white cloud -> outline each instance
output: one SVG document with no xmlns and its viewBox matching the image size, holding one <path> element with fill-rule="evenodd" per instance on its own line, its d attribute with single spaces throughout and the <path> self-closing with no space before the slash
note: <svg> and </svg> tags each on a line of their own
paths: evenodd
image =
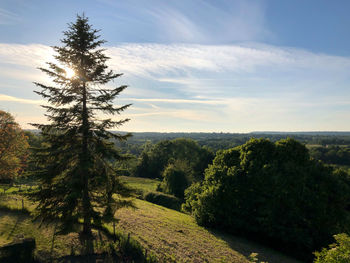
<svg viewBox="0 0 350 263">
<path fill-rule="evenodd" d="M 2 94 L 0 94 L 0 101 L 13 102 L 28 104 L 33 104 L 37 105 L 46 104 L 46 101 L 40 100 L 25 99 L 11 96 L 6 95 Z"/>
<path fill-rule="evenodd" d="M 127 98 L 125 99 L 121 99 L 123 100 L 141 102 L 154 102 L 163 103 L 182 104 L 197 104 L 216 105 L 220 104 L 224 101 L 220 100 L 205 100 L 185 99 L 179 99 L 159 98 L 149 98 L 145 99 L 135 98 Z M 154 104 L 153 107 L 155 107 Z"/>
<path fill-rule="evenodd" d="M 157 76 L 157 79 L 164 80 L 178 79 L 169 77 L 169 75 L 174 74 L 178 77 L 180 82 L 187 73 L 200 72 L 234 72 L 238 73 L 253 72 L 265 68 L 277 70 L 306 69 L 310 71 L 320 70 L 336 72 L 348 72 L 350 68 L 350 58 L 314 53 L 302 50 L 290 48 L 283 48 L 258 44 L 244 45 L 209 45 L 175 44 L 168 45 L 162 44 L 122 44 L 114 47 L 107 47 L 107 53 L 111 58 L 109 65 L 118 72 L 123 72 L 137 76 L 152 77 Z M 52 48 L 44 45 L 36 44 L 27 45 L 13 44 L 0 44 L 0 58 L 1 64 L 10 64 L 20 66 L 24 66 L 32 69 L 43 65 L 49 61 L 53 61 L 53 53 Z"/>
<path fill-rule="evenodd" d="M 128 126 L 134 130 L 143 130 L 143 126 L 150 130 L 159 130 L 160 125 L 167 130 L 182 130 L 183 126 L 188 130 L 199 130 L 212 129 L 226 131 L 277 130 L 292 130 L 294 126 L 300 130 L 311 130 L 320 129 L 337 130 L 328 125 L 335 124 L 342 130 L 346 122 L 339 121 L 340 116 L 350 115 L 349 103 L 346 99 L 350 94 L 347 88 L 349 86 L 350 58 L 309 52 L 304 50 L 277 47 L 257 44 L 243 45 L 135 44 L 123 44 L 106 49 L 111 59 L 109 63 L 112 69 L 126 74 L 121 80 L 131 85 L 119 100 L 127 103 L 132 102 L 135 106 L 126 112 L 124 116 L 130 116 L 135 124 Z M 37 79 L 40 73 L 35 68 L 52 59 L 52 51 L 50 47 L 39 45 L 0 44 L 0 76 L 2 80 L 0 87 L 0 101 L 4 102 L 31 105 L 43 104 L 42 100 L 32 100 L 26 97 L 23 85 L 16 89 L 8 88 L 15 86 L 15 80 L 34 86 L 29 82 Z M 334 117 L 338 121 L 330 121 Z"/>
<path fill-rule="evenodd" d="M 350 58 L 318 54 L 301 50 L 289 48 L 280 48 L 272 46 L 254 45 L 247 46 L 243 45 L 198 45 L 176 44 L 169 45 L 157 44 L 123 44 L 117 47 L 109 47 L 107 51 L 111 59 L 110 64 L 113 68 L 136 75 L 151 76 L 159 76 L 166 77 L 166 74 L 182 74 L 187 73 L 192 70 L 199 71 L 226 72 L 252 72 L 263 67 L 275 68 L 273 70 L 300 69 L 336 71 L 347 71 L 350 67 Z"/>
<path fill-rule="evenodd" d="M 31 68 L 35 68 L 40 66 L 44 66 L 45 62 L 53 61 L 53 55 L 54 53 L 51 47 L 45 45 L 37 44 L 22 45 L 20 44 L 8 44 L 0 43 L 0 64 L 10 64 L 30 67 Z"/>
</svg>

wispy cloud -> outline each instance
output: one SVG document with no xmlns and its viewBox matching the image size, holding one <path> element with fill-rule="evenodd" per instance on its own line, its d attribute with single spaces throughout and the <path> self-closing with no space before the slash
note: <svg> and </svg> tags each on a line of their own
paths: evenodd
<svg viewBox="0 0 350 263">
<path fill-rule="evenodd" d="M 205 100 L 185 99 L 178 99 L 158 98 L 150 98 L 146 99 L 134 98 L 127 98 L 125 99 L 121 99 L 123 100 L 141 102 L 154 102 L 163 103 L 182 104 L 197 104 L 216 105 L 220 104 L 224 101 L 220 100 Z"/>
<path fill-rule="evenodd" d="M 0 25 L 5 25 L 12 24 L 16 23 L 20 21 L 20 17 L 16 14 L 7 10 L 0 8 Z"/>
<path fill-rule="evenodd" d="M 350 112 L 350 105 L 345 98 L 350 96 L 349 86 L 350 58 L 309 52 L 304 50 L 255 44 L 245 45 L 140 44 L 122 44 L 107 48 L 107 52 L 111 59 L 108 63 L 113 70 L 126 73 L 120 81 L 129 84 L 130 88 L 119 98 L 119 102 L 134 104 L 124 115 L 131 117 L 134 122 L 125 127 L 135 130 L 160 130 L 160 126 L 166 130 L 180 130 L 184 127 L 189 130 L 203 130 L 212 129 L 225 131 L 278 130 L 305 130 L 326 129 L 325 122 L 343 129 L 349 121 L 332 121 L 332 118 L 340 118 Z M 26 96 L 31 90 L 22 88 L 12 89 L 16 80 L 34 87 L 30 82 L 36 79 L 39 75 L 31 75 L 35 68 L 52 59 L 52 52 L 49 47 L 42 45 L 34 45 L 0 44 L 0 77 L 3 81 L 0 85 L 0 101 L 15 104 L 36 105 L 44 103 L 39 100 L 33 100 Z M 329 130 L 335 129 L 329 126 Z"/>
<path fill-rule="evenodd" d="M 225 45 L 219 46 L 174 44 L 172 45 L 150 44 L 123 44 L 117 47 L 109 47 L 108 52 L 112 59 L 110 63 L 113 67 L 132 74 L 151 76 L 158 76 L 170 73 L 179 75 L 190 70 L 195 70 L 220 72 L 224 71 L 235 72 L 252 72 L 258 70 L 262 67 L 269 67 L 274 70 L 297 69 L 319 70 L 346 71 L 350 66 L 350 58 L 333 56 L 323 54 L 319 54 L 291 48 L 280 48 L 272 46 L 262 45 Z"/>
<path fill-rule="evenodd" d="M 38 105 L 45 104 L 46 102 L 42 100 L 38 100 L 26 99 L 10 96 L 2 94 L 0 94 L 0 101 L 12 102 L 28 104 L 33 104 Z"/>
<path fill-rule="evenodd" d="M 138 34 L 143 35 L 142 30 L 147 30 L 147 39 L 159 43 L 184 43 L 213 44 L 230 43 L 240 41 L 260 41 L 264 39 L 273 37 L 267 28 L 265 20 L 266 12 L 264 3 L 260 1 L 242 0 L 218 1 L 215 2 L 207 0 L 181 0 L 173 1 L 151 0 L 144 2 L 133 0 L 126 1 L 98 0 L 111 7 L 117 9 L 122 13 L 130 14 L 131 19 L 128 20 L 128 28 Z M 125 17 L 118 16 L 116 17 L 122 24 L 125 20 Z M 138 20 L 142 17 L 142 21 Z"/>
<path fill-rule="evenodd" d="M 117 46 L 107 47 L 107 52 L 111 59 L 108 64 L 115 70 L 139 76 L 152 77 L 157 77 L 158 80 L 165 81 L 170 80 L 175 82 L 177 77 L 181 77 L 178 82 L 191 71 L 214 72 L 234 72 L 238 73 L 251 72 L 255 72 L 263 68 L 273 69 L 274 71 L 278 71 L 306 69 L 310 71 L 319 70 L 333 72 L 348 72 L 350 65 L 350 58 L 323 54 L 318 54 L 294 48 L 284 48 L 259 44 L 243 45 L 208 45 L 174 44 L 169 45 L 159 44 L 122 44 Z M 53 52 L 50 46 L 35 44 L 27 45 L 11 44 L 0 44 L 0 64 L 10 64 L 24 66 L 32 68 L 44 65 L 46 62 L 53 61 Z"/>
<path fill-rule="evenodd" d="M 149 11 L 149 12 L 153 17 L 156 21 L 156 23 L 161 29 L 164 35 L 163 39 L 169 41 L 174 42 L 191 42 L 200 43 L 206 40 L 205 32 L 202 32 L 201 28 L 195 24 L 192 20 L 183 13 L 176 10 L 168 7 L 160 8 L 159 7 Z"/>
<path fill-rule="evenodd" d="M 0 43 L 0 63 L 5 64 L 11 64 L 30 67 L 35 68 L 43 65 L 47 62 L 53 61 L 53 55 L 54 53 L 52 48 L 46 45 L 36 44 L 23 45 L 21 44 L 10 44 Z"/>
</svg>

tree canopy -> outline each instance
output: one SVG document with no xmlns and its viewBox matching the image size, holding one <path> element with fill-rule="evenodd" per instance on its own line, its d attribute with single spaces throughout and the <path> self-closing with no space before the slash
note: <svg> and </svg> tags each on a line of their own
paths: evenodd
<svg viewBox="0 0 350 263">
<path fill-rule="evenodd" d="M 162 173 L 168 165 L 174 163 L 174 161 L 179 160 L 187 162 L 193 173 L 192 175 L 194 180 L 202 180 L 204 171 L 213 158 L 213 154 L 207 147 L 201 147 L 198 143 L 191 139 L 180 138 L 172 140 L 162 140 L 149 149 L 142 152 L 139 164 L 136 168 L 135 175 L 139 177 L 162 178 Z"/>
<path fill-rule="evenodd" d="M 9 183 L 13 181 L 21 172 L 25 164 L 25 160 L 27 155 L 27 150 L 28 146 L 27 139 L 24 133 L 16 122 L 14 118 L 10 113 L 0 110 L 0 181 Z"/>
<path fill-rule="evenodd" d="M 232 233 L 245 235 L 262 240 L 279 248 L 300 257 L 306 257 L 329 242 L 334 234 L 349 231 L 349 221 L 350 181 L 347 173 L 340 171 L 335 171 L 310 157 L 308 151 L 305 146 L 292 139 L 281 140 L 273 143 L 265 139 L 252 139 L 244 145 L 227 150 L 218 152 L 213 162 L 205 172 L 205 178 L 202 184 L 195 184 L 185 191 L 186 202 L 182 207 L 193 214 L 199 224 L 223 229 Z"/>
</svg>

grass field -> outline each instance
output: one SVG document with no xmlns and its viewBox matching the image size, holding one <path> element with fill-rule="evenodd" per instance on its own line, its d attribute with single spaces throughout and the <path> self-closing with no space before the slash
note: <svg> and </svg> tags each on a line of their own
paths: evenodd
<svg viewBox="0 0 350 263">
<path fill-rule="evenodd" d="M 253 251 L 259 253 L 259 259 L 272 263 L 276 262 L 293 263 L 298 262 L 281 254 L 248 241 L 205 229 L 197 225 L 191 216 L 141 200 L 135 200 L 136 209 L 124 208 L 117 211 L 116 217 L 120 219 L 119 226 L 124 232 L 128 232 L 146 248 L 151 251 L 159 258 L 167 262 L 173 260 L 177 262 L 248 262 L 245 257 L 250 255 Z"/>
<path fill-rule="evenodd" d="M 132 188 L 137 190 L 143 193 L 143 194 L 147 192 L 152 192 L 156 191 L 157 186 L 160 182 L 160 180 L 155 179 L 143 178 L 137 177 L 133 177 L 121 176 L 120 178 L 122 182 L 126 183 L 126 184 Z"/>
<path fill-rule="evenodd" d="M 198 226 L 191 216 L 141 200 L 135 199 L 136 209 L 124 208 L 117 211 L 116 216 L 119 220 L 118 230 L 126 234 L 130 233 L 132 238 L 137 240 L 150 252 L 163 262 L 248 262 L 246 258 L 253 252 L 259 253 L 259 260 L 271 263 L 279 262 L 292 263 L 298 262 L 277 252 L 251 242 L 225 234 Z M 37 244 L 36 254 L 44 258 L 51 257 L 51 252 L 54 257 L 58 257 L 73 254 L 79 254 L 81 249 L 77 234 L 55 237 L 54 246 L 52 242 L 54 225 L 40 228 L 37 222 L 32 222 L 28 214 L 17 212 L 21 209 L 23 197 L 14 191 L 10 194 L 0 195 L 0 246 L 15 240 L 18 236 L 35 237 Z M 144 191 L 154 191 L 158 183 L 156 180 L 141 178 L 126 177 L 121 179 L 133 188 Z M 24 198 L 24 208 L 28 211 L 33 211 L 34 205 Z M 108 227 L 112 231 L 111 226 Z"/>
</svg>

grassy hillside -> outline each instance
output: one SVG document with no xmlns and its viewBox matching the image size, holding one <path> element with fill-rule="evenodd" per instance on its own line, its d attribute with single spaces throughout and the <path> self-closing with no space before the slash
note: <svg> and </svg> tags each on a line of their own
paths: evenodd
<svg viewBox="0 0 350 263">
<path fill-rule="evenodd" d="M 274 251 L 244 240 L 205 229 L 197 225 L 191 216 L 141 200 L 135 200 L 136 209 L 122 209 L 117 211 L 116 216 L 120 219 L 119 226 L 122 230 L 129 233 L 143 245 L 147 249 L 154 252 L 158 258 L 162 259 L 168 262 L 174 260 L 177 262 L 247 262 L 244 256 L 248 256 L 253 252 L 259 253 L 259 259 L 272 263 L 276 262 L 293 263 L 297 261 L 284 256 Z"/>
<path fill-rule="evenodd" d="M 135 199 L 136 209 L 124 208 L 117 211 L 116 216 L 119 220 L 118 231 L 131 234 L 131 237 L 137 240 L 150 252 L 156 255 L 161 261 L 168 262 L 174 261 L 179 262 L 248 262 L 246 258 L 253 252 L 259 253 L 259 259 L 270 263 L 279 262 L 291 263 L 298 262 L 274 251 L 263 247 L 251 242 L 228 235 L 200 227 L 191 216 L 141 200 Z M 12 212 L 21 209 L 22 203 L 22 196 L 15 194 L 16 188 L 11 195 L 1 195 L 0 202 L 0 246 L 10 242 L 20 236 L 35 237 L 38 247 L 35 253 L 43 258 L 51 258 L 50 253 L 55 257 L 73 254 L 79 254 L 81 249 L 77 234 L 55 237 L 54 247 L 52 243 L 54 225 L 40 228 L 38 223 L 32 222 L 30 217 L 24 213 Z M 154 191 L 159 181 L 150 179 L 126 177 L 121 179 L 132 187 L 144 191 Z M 32 211 L 35 206 L 25 199 L 24 205 L 26 210 Z"/>
</svg>

